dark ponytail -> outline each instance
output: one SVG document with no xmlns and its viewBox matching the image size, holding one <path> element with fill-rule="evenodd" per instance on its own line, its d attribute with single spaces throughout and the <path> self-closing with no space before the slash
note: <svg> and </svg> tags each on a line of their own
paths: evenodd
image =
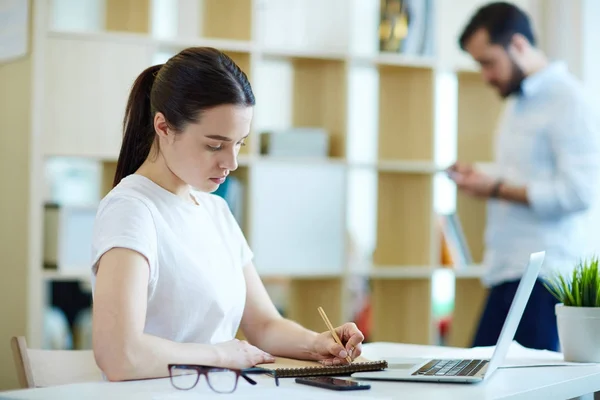
<svg viewBox="0 0 600 400">
<path fill-rule="evenodd" d="M 135 172 L 142 164 L 148 156 L 153 143 L 155 134 L 153 126 L 153 114 L 151 104 L 151 91 L 157 73 L 163 65 L 155 65 L 144 70 L 136 79 L 132 87 L 126 107 L 123 123 L 123 129 L 124 131 L 123 140 L 117 164 L 113 185 L 114 187 L 120 182 L 122 178 Z"/>
<path fill-rule="evenodd" d="M 204 47 L 196 47 L 183 50 L 163 64 L 150 67 L 143 71 L 134 82 L 127 104 L 123 123 L 124 135 L 113 183 L 114 187 L 125 177 L 135 172 L 144 162 L 149 155 L 156 137 L 153 121 L 156 111 L 164 114 L 168 126 L 176 132 L 181 132 L 186 124 L 199 122 L 203 111 L 216 106 L 227 104 L 249 106 L 254 106 L 255 99 L 246 75 L 230 57 L 214 48 Z"/>
</svg>

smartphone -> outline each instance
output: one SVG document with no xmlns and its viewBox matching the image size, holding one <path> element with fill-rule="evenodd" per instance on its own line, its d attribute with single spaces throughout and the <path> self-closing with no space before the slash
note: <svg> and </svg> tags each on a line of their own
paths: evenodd
<svg viewBox="0 0 600 400">
<path fill-rule="evenodd" d="M 296 378 L 295 381 L 296 383 L 308 385 L 322 388 L 327 389 L 340 391 L 355 390 L 367 390 L 372 387 L 368 384 L 362 383 L 344 379 L 321 376 L 316 377 L 308 377 Z"/>
</svg>

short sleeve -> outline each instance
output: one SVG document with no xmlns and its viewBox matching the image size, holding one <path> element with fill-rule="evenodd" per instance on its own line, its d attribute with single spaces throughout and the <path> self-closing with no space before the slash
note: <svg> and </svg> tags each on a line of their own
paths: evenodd
<svg viewBox="0 0 600 400">
<path fill-rule="evenodd" d="M 217 199 L 217 203 L 223 214 L 227 227 L 228 232 L 231 234 L 234 245 L 234 249 L 239 255 L 241 268 L 245 267 L 253 259 L 254 255 L 239 225 L 227 203 L 221 196 L 214 195 Z"/>
<path fill-rule="evenodd" d="M 113 248 L 117 247 L 130 249 L 139 253 L 148 260 L 150 271 L 150 282 L 156 282 L 157 274 L 157 236 L 153 216 L 147 205 L 141 200 L 133 197 L 123 196 L 108 198 L 100 205 L 95 220 L 92 244 L 92 273 L 96 275 L 99 261 L 103 254 Z"/>
</svg>

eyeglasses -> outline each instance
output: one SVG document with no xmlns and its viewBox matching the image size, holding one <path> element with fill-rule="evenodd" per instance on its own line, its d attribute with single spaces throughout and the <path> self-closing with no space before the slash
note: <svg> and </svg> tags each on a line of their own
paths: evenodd
<svg viewBox="0 0 600 400">
<path fill-rule="evenodd" d="M 189 390 L 195 387 L 199 381 L 201 375 L 204 375 L 210 388 L 217 393 L 231 393 L 236 390 L 239 377 L 241 377 L 253 386 L 258 383 L 247 375 L 253 374 L 273 374 L 275 381 L 277 387 L 279 383 L 278 377 L 269 370 L 258 367 L 249 368 L 241 370 L 201 365 L 185 364 L 168 364 L 171 384 L 177 389 L 182 390 Z"/>
</svg>

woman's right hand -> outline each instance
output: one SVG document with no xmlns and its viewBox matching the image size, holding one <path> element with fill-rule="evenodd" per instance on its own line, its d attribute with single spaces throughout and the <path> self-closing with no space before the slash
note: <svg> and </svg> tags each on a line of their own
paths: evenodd
<svg viewBox="0 0 600 400">
<path fill-rule="evenodd" d="M 233 340 L 217 344 L 215 346 L 217 350 L 217 355 L 220 367 L 236 369 L 240 369 L 252 367 L 258 364 L 275 362 L 275 357 L 265 352 L 243 340 L 233 339 Z"/>
</svg>

